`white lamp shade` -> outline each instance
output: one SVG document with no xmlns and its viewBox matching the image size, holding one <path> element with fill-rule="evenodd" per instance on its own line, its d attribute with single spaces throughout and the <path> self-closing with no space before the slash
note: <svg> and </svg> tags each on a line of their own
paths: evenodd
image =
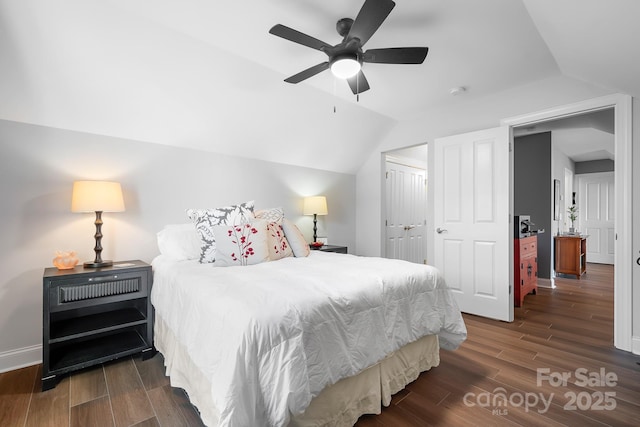
<svg viewBox="0 0 640 427">
<path fill-rule="evenodd" d="M 124 202 L 120 183 L 115 182 L 97 181 L 76 181 L 73 186 L 73 190 L 71 212 L 120 212 L 125 211 Z"/>
<path fill-rule="evenodd" d="M 346 57 L 334 61 L 331 65 L 331 70 L 334 75 L 335 76 L 342 79 L 346 79 L 354 76 L 361 70 L 361 64 L 355 59 Z"/>
<path fill-rule="evenodd" d="M 326 215 L 328 214 L 326 198 L 325 196 L 316 196 L 312 197 L 308 197 L 304 199 L 303 214 L 306 215 L 314 215 L 312 214 L 321 215 Z"/>
</svg>

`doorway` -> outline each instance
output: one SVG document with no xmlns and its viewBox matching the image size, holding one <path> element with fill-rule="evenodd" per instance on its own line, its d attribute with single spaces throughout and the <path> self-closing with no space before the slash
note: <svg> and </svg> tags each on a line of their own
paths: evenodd
<svg viewBox="0 0 640 427">
<path fill-rule="evenodd" d="M 632 99 L 629 95 L 615 94 L 519 116 L 503 119 L 500 125 L 509 127 L 512 131 L 514 127 L 537 124 L 546 121 L 574 116 L 587 112 L 613 108 L 615 112 L 615 153 L 617 161 L 615 171 L 615 248 L 614 263 L 616 271 L 614 279 L 614 347 L 631 352 L 632 342 L 632 300 L 631 296 L 632 246 L 631 234 L 632 226 L 631 181 L 632 159 L 631 153 L 632 141 L 631 137 L 632 123 Z M 433 218 L 429 218 L 432 209 L 428 209 L 427 228 L 427 260 L 432 257 L 429 241 L 433 241 L 436 227 L 433 223 Z M 513 200 L 513 176 L 511 176 L 511 190 L 510 199 Z M 382 208 L 384 212 L 385 197 L 383 184 Z M 513 249 L 508 262 L 513 265 Z M 513 237 L 513 224 L 511 224 L 511 237 Z M 513 215 L 513 205 L 509 214 Z M 431 201 L 432 196 L 427 200 Z"/>
<path fill-rule="evenodd" d="M 514 127 L 514 215 L 529 214 L 536 227 L 547 230 L 538 236 L 538 286 L 554 288 L 556 251 L 556 235 L 577 234 L 586 236 L 587 248 L 592 256 L 587 256 L 586 261 L 603 263 L 604 256 L 595 256 L 609 252 L 613 264 L 614 247 L 613 243 L 614 213 L 613 171 L 615 162 L 614 129 L 615 114 L 613 107 L 600 110 L 585 112 L 569 117 L 545 121 L 530 125 Z M 595 172 L 609 174 L 610 182 L 598 180 Z M 552 183 L 559 183 L 558 188 L 552 187 Z M 559 195 L 553 193 L 559 189 Z"/>
<path fill-rule="evenodd" d="M 571 117 L 584 113 L 613 108 L 615 112 L 614 131 L 614 144 L 616 163 L 614 174 L 615 182 L 615 230 L 613 234 L 615 248 L 614 263 L 616 273 L 614 277 L 614 346 L 627 352 L 632 350 L 632 302 L 631 298 L 632 244 L 631 238 L 632 222 L 631 189 L 632 182 L 631 177 L 632 118 L 631 113 L 631 97 L 627 95 L 615 94 L 547 110 L 506 119 L 501 123 L 512 128 L 520 126 L 533 125 L 550 120 Z"/>
<path fill-rule="evenodd" d="M 385 169 L 383 190 L 384 234 L 383 256 L 387 258 L 400 259 L 416 263 L 427 263 L 426 244 L 427 202 L 427 182 L 426 178 L 427 160 L 427 145 L 420 145 L 392 151 L 383 154 L 384 165 Z"/>
</svg>

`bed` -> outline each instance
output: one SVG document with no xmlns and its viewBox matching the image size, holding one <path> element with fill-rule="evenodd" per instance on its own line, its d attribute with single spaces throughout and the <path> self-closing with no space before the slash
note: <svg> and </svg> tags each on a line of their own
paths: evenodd
<svg viewBox="0 0 640 427">
<path fill-rule="evenodd" d="M 172 386 L 184 388 L 207 426 L 350 426 L 364 413 L 379 413 L 382 405 L 388 405 L 392 396 L 423 372 L 439 364 L 439 348 L 454 350 L 466 337 L 466 329 L 455 301 L 436 268 L 396 260 L 312 251 L 308 257 L 288 257 L 255 265 L 218 268 L 192 260 L 162 254 L 153 260 L 154 281 L 151 297 L 155 310 L 154 344 L 163 355 Z"/>
</svg>

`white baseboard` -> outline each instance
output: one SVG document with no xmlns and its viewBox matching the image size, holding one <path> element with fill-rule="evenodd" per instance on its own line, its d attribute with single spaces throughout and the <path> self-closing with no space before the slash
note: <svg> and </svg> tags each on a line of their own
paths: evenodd
<svg viewBox="0 0 640 427">
<path fill-rule="evenodd" d="M 542 278 L 538 278 L 537 280 L 538 284 L 539 287 L 550 288 L 554 289 L 555 288 L 555 284 L 553 280 L 551 279 Z"/>
<path fill-rule="evenodd" d="M 640 355 L 640 336 L 632 336 L 632 353 L 636 355 Z"/>
<path fill-rule="evenodd" d="M 38 364 L 42 362 L 42 345 L 34 345 L 36 346 L 27 347 L 0 353 L 0 373 Z"/>
</svg>

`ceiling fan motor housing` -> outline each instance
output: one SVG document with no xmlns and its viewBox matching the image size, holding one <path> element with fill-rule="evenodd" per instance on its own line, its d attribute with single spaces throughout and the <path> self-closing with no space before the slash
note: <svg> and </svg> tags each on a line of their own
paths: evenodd
<svg viewBox="0 0 640 427">
<path fill-rule="evenodd" d="M 343 38 L 347 36 L 349 33 L 353 24 L 354 20 L 350 18 L 343 18 L 339 20 L 338 20 L 336 24 L 336 29 L 339 35 L 343 37 Z"/>
</svg>

